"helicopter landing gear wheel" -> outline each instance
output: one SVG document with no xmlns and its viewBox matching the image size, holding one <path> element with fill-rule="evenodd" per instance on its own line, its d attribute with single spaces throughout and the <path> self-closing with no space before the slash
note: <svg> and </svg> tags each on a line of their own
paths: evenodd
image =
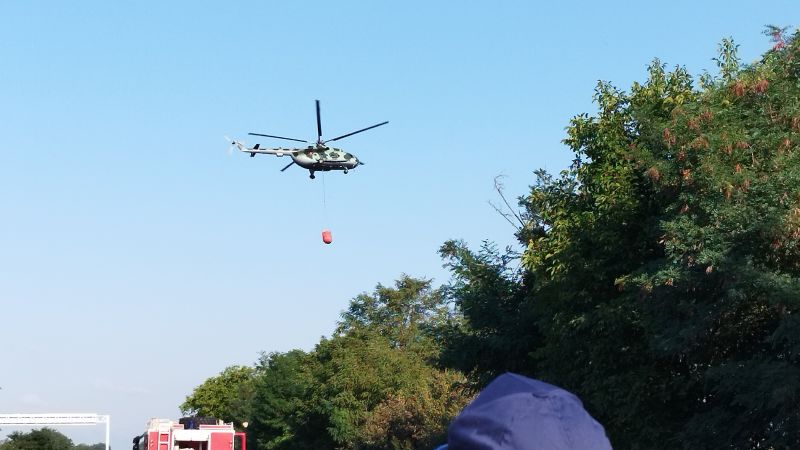
<svg viewBox="0 0 800 450">
<path fill-rule="evenodd" d="M 346 169 L 342 172 L 345 174 L 349 173 L 348 172 L 348 170 Z"/>
<path fill-rule="evenodd" d="M 310 179 L 315 179 L 315 176 L 314 171 L 310 171 Z"/>
</svg>

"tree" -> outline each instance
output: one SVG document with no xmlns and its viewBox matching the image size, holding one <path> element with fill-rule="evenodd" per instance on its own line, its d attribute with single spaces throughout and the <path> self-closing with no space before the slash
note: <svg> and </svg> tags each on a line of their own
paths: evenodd
<svg viewBox="0 0 800 450">
<path fill-rule="evenodd" d="M 541 338 L 538 329 L 532 325 L 536 320 L 528 298 L 530 294 L 530 283 L 524 279 L 525 273 L 518 265 L 519 255 L 507 248 L 502 253 L 487 241 L 477 253 L 470 250 L 461 241 L 448 241 L 440 248 L 440 252 L 452 274 L 451 284 L 446 291 L 447 297 L 455 301 L 459 314 L 453 316 L 441 327 L 439 339 L 442 363 L 470 374 L 472 378 L 482 384 L 507 371 L 529 373 L 534 370 L 529 357 L 530 349 L 535 347 Z"/>
<path fill-rule="evenodd" d="M 317 373 L 324 398 L 331 399 L 329 415 L 332 419 L 330 429 L 337 445 L 355 448 L 429 448 L 442 440 L 447 423 L 467 401 L 469 394 L 462 387 L 466 381 L 460 372 L 443 370 L 436 367 L 443 326 L 452 316 L 442 289 L 434 289 L 430 280 L 417 279 L 404 275 L 391 288 L 378 284 L 373 294 L 363 294 L 355 298 L 342 316 L 336 336 L 317 345 L 317 354 L 322 363 Z"/>
<path fill-rule="evenodd" d="M 70 450 L 74 449 L 72 441 L 69 438 L 57 431 L 49 428 L 44 428 L 24 433 L 19 431 L 11 433 L 6 441 L 0 444 L 0 450 Z"/>
<path fill-rule="evenodd" d="M 248 433 L 259 449 L 297 449 L 295 450 L 322 448 L 329 443 L 324 432 L 324 419 L 311 413 L 314 407 L 311 401 L 311 391 L 314 381 L 310 369 L 314 362 L 313 355 L 297 350 L 284 353 L 263 354 L 258 365 L 258 376 L 254 383 L 254 394 L 252 402 L 252 418 Z"/>
<path fill-rule="evenodd" d="M 459 372 L 435 367 L 437 353 L 436 332 L 449 314 L 444 297 L 438 289 L 432 289 L 430 281 L 403 276 L 392 288 L 378 285 L 373 293 L 358 295 L 344 313 L 334 336 L 323 339 L 310 354 L 298 351 L 263 356 L 259 366 L 254 398 L 251 432 L 260 449 L 311 449 L 326 448 L 349 449 L 427 449 L 442 441 L 446 425 L 468 399 L 468 393 L 458 387 L 466 381 Z"/>
<path fill-rule="evenodd" d="M 256 372 L 254 368 L 246 366 L 230 366 L 222 371 L 219 375 L 210 378 L 195 388 L 180 407 L 183 414 L 212 417 L 239 425 L 249 420 L 251 400 L 253 395 L 253 382 Z"/>
<path fill-rule="evenodd" d="M 105 450 L 105 444 L 103 443 L 97 443 L 95 444 L 76 444 L 73 448 L 73 450 Z"/>
<path fill-rule="evenodd" d="M 404 275 L 395 282 L 395 287 L 388 287 L 378 284 L 372 294 L 363 293 L 351 301 L 348 310 L 342 313 L 336 333 L 341 336 L 367 330 L 386 337 L 391 346 L 424 353 L 428 357 L 438 353 L 431 339 L 436 332 L 449 317 L 449 311 L 446 305 L 446 300 L 440 289 L 433 289 L 431 280 L 418 279 Z"/>
<path fill-rule="evenodd" d="M 449 397 L 450 393 L 460 394 L 459 385 L 464 383 L 463 375 L 430 366 L 422 355 L 393 345 L 385 336 L 367 332 L 360 332 L 332 338 L 320 343 L 315 352 L 319 362 L 315 371 L 315 384 L 312 396 L 319 412 L 327 419 L 326 429 L 335 448 L 392 448 L 383 445 L 392 442 L 400 448 L 430 448 L 434 440 L 441 439 L 448 422 L 466 401 L 466 395 L 456 395 L 454 399 Z M 375 430 L 378 423 L 392 423 L 389 429 Z M 433 408 L 435 402 L 442 403 Z M 423 429 L 422 424 L 431 425 Z"/>
<path fill-rule="evenodd" d="M 466 379 L 461 372 L 446 370 L 437 370 L 429 366 L 423 375 L 425 382 L 417 385 L 415 389 L 389 396 L 374 407 L 367 416 L 363 426 L 362 439 L 365 445 L 378 449 L 408 449 L 429 450 L 447 441 L 446 431 L 449 423 L 461 410 L 471 398 L 470 391 L 466 389 Z"/>
<path fill-rule="evenodd" d="M 718 60 L 719 76 L 701 75 L 698 85 L 681 66 L 668 73 L 657 59 L 649 68 L 649 78 L 626 93 L 605 82 L 598 83 L 595 98 L 600 110 L 596 116 L 581 114 L 572 119 L 564 142 L 575 152 L 574 164 L 556 176 L 537 171 L 537 180 L 521 203 L 527 221 L 517 234 L 525 250 L 521 256 L 522 274 L 507 274 L 497 251 L 474 253 L 452 242 L 441 249 L 456 275 L 451 294 L 465 321 L 450 330 L 456 335 L 444 355 L 463 353 L 472 357 L 458 364 L 477 370 L 477 377 L 511 367 L 574 391 L 584 400 L 589 411 L 605 425 L 616 448 L 793 448 L 800 445 L 800 413 L 796 407 L 800 389 L 800 191 L 800 41 L 775 27 L 768 30 L 776 43 L 761 61 L 745 67 L 738 62 L 734 41 L 723 39 Z"/>
</svg>

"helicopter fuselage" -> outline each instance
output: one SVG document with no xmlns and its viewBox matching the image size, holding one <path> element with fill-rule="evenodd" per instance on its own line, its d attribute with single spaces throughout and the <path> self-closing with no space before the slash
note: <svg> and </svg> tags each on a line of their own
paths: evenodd
<svg viewBox="0 0 800 450">
<path fill-rule="evenodd" d="M 290 155 L 294 162 L 298 165 L 306 169 L 314 171 L 322 171 L 339 170 L 346 171 L 354 169 L 362 163 L 353 155 L 337 148 L 323 147 L 324 148 L 309 146 L 305 151 L 296 153 Z"/>
</svg>

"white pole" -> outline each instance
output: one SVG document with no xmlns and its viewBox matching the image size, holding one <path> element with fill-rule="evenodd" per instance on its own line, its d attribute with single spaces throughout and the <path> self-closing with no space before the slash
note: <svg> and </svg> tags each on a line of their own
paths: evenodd
<svg viewBox="0 0 800 450">
<path fill-rule="evenodd" d="M 106 415 L 106 427 L 105 446 L 105 450 L 110 450 L 110 415 Z"/>
</svg>

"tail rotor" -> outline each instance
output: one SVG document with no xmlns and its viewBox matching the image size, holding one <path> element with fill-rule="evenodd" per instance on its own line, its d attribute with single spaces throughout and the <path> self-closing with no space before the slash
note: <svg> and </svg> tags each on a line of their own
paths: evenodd
<svg viewBox="0 0 800 450">
<path fill-rule="evenodd" d="M 229 145 L 226 152 L 229 156 L 231 155 L 235 146 L 235 142 L 230 138 L 227 135 L 222 138 L 229 144 Z"/>
<path fill-rule="evenodd" d="M 244 142 L 237 141 L 234 139 L 229 138 L 228 136 L 224 136 L 225 141 L 229 143 L 229 147 L 227 149 L 227 154 L 230 155 L 233 153 L 234 148 L 238 147 L 240 148 L 245 145 Z"/>
</svg>

